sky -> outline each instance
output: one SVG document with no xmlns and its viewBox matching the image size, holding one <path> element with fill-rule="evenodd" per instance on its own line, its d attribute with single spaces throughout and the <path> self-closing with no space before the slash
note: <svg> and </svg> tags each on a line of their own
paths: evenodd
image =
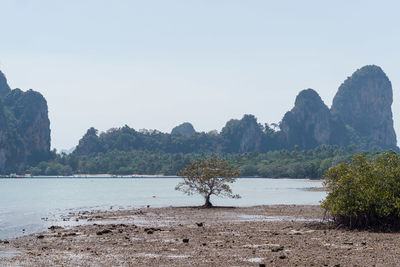
<svg viewBox="0 0 400 267">
<path fill-rule="evenodd" d="M 76 145 L 88 128 L 94 127 L 101 131 L 127 125 L 137 130 L 145 128 L 170 132 L 173 127 L 187 121 L 192 123 L 197 131 L 220 130 L 229 119 L 239 119 L 245 114 L 254 114 L 260 123 L 278 123 L 293 106 L 296 95 L 303 89 L 312 88 L 318 92 L 326 105 L 330 106 L 340 84 L 357 69 L 369 64 L 380 65 L 392 82 L 394 95 L 392 108 L 396 133 L 400 135 L 400 66 L 399 1 L 339 0 L 334 1 L 306 0 L 299 1 L 237 0 L 107 0 L 0 0 L 0 68 L 6 76 L 11 88 L 33 89 L 42 93 L 47 100 L 51 125 L 51 148 L 68 149 Z"/>
</svg>

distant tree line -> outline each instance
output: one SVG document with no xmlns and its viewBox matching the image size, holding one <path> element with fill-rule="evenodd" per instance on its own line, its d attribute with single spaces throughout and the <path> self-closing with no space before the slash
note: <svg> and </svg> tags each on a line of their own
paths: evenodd
<svg viewBox="0 0 400 267">
<path fill-rule="evenodd" d="M 275 124 L 267 124 L 263 125 L 258 122 L 254 115 L 244 115 L 241 120 L 233 119 L 227 122 L 220 132 L 216 131 L 204 132 L 195 132 L 190 123 L 186 123 L 174 128 L 171 134 L 161 132 L 157 130 L 142 130 L 138 131 L 126 125 L 120 128 L 113 128 L 105 132 L 100 133 L 93 127 L 87 130 L 86 134 L 82 137 L 74 152 L 75 155 L 89 155 L 95 153 L 107 153 L 113 151 L 127 151 L 140 150 L 152 152 L 179 153 L 236 153 L 257 152 L 262 153 L 279 150 L 292 150 L 296 149 L 309 150 L 321 146 L 316 144 L 307 146 L 292 144 L 287 143 L 283 132 L 279 130 L 279 126 Z M 369 140 L 358 139 L 355 145 L 349 144 L 347 146 L 355 147 L 359 150 L 378 150 L 381 148 Z"/>
<path fill-rule="evenodd" d="M 323 145 L 309 149 L 302 149 L 298 146 L 288 147 L 283 140 L 281 131 L 276 130 L 277 125 L 260 125 L 253 115 L 246 115 L 240 120 L 229 120 L 220 132 L 215 131 L 197 133 L 189 122 L 174 128 L 171 134 L 153 130 L 143 130 L 137 131 L 127 126 L 116 128 L 100 133 L 93 127 L 87 130 L 72 154 L 58 154 L 53 151 L 53 157 L 49 160 L 30 167 L 28 172 L 34 175 L 104 174 L 126 175 L 131 174 L 153 174 L 174 175 L 192 161 L 208 157 L 215 154 L 225 159 L 234 166 L 239 168 L 242 176 L 280 177 L 301 178 L 307 177 L 314 178 L 320 177 L 327 169 L 340 163 L 349 161 L 353 154 L 363 151 L 366 146 L 368 151 L 379 151 L 378 147 L 372 148 L 366 144 L 361 143 L 344 147 Z M 369 152 L 373 154 L 377 152 Z"/>
<path fill-rule="evenodd" d="M 141 150 L 123 151 L 114 150 L 107 152 L 98 152 L 87 155 L 80 155 L 76 152 L 69 155 L 63 154 L 57 154 L 55 158 L 50 161 L 42 162 L 35 167 L 31 167 L 28 171 L 31 175 L 61 175 L 84 174 L 113 174 L 118 175 L 147 174 L 154 175 L 158 174 L 167 175 L 176 175 L 177 172 L 185 168 L 190 162 L 204 158 L 208 158 L 215 154 L 214 152 L 194 153 L 168 153 L 160 151 L 154 152 Z M 218 157 L 226 159 L 231 164 L 239 169 L 242 176 L 253 176 L 277 178 L 287 177 L 288 178 L 319 178 L 331 167 L 344 162 L 349 162 L 356 151 L 353 147 L 344 148 L 329 146 L 322 146 L 312 150 L 300 150 L 296 149 L 292 151 L 284 150 L 271 151 L 263 153 L 256 152 L 236 153 L 217 153 Z M 372 158 L 381 152 L 369 152 L 365 154 Z"/>
</svg>

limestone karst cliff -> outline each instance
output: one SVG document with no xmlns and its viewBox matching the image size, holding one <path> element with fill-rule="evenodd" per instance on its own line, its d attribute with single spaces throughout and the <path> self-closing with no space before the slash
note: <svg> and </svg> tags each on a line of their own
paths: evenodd
<svg viewBox="0 0 400 267">
<path fill-rule="evenodd" d="M 99 154 L 113 153 L 117 151 L 144 151 L 154 153 L 162 152 L 173 153 L 237 153 L 258 152 L 262 153 L 274 150 L 312 149 L 324 145 L 336 145 L 342 147 L 353 145 L 348 149 L 368 150 L 392 148 L 398 151 L 392 116 L 391 105 L 393 101 L 392 87 L 388 78 L 381 68 L 371 65 L 359 69 L 340 86 L 330 110 L 314 89 L 307 89 L 300 92 L 295 100 L 294 107 L 285 114 L 280 124 L 263 125 L 259 123 L 254 115 L 244 115 L 242 119 L 230 119 L 220 132 L 196 132 L 190 123 L 184 123 L 174 128 L 170 134 L 154 130 L 149 131 L 145 130 L 136 131 L 126 125 L 121 128 L 114 128 L 99 134 L 95 128 L 90 128 L 80 141 L 72 156 L 85 156 L 92 157 Z M 0 76 L 0 94 L 5 93 L 0 104 L 0 173 L 10 166 L 18 170 L 31 163 L 46 158 L 50 145 L 50 132 L 45 98 L 33 91 L 23 92 L 17 89 L 10 91 L 4 76 Z M 101 172 L 104 164 L 100 164 L 96 170 Z M 258 153 L 249 153 L 251 157 L 256 157 Z M 177 161 L 181 161 L 182 157 L 178 154 Z M 117 168 L 126 168 L 122 165 Z"/>
<path fill-rule="evenodd" d="M 391 148 L 396 146 L 397 142 L 393 124 L 391 105 L 393 101 L 392 85 L 389 79 L 380 67 L 373 65 L 367 65 L 358 70 L 351 76 L 346 79 L 339 88 L 333 100 L 331 112 L 342 120 L 353 134 L 353 142 L 361 141 L 365 142 L 374 143 L 383 148 Z"/>
<path fill-rule="evenodd" d="M 358 70 L 341 85 L 334 99 L 330 110 L 315 90 L 309 89 L 301 91 L 296 98 L 294 107 L 286 113 L 278 127 L 271 128 L 268 124 L 264 125 L 258 123 L 255 115 L 244 115 L 242 119 L 235 119 L 229 120 L 220 132 L 207 133 L 203 132 L 196 133 L 191 123 L 184 123 L 174 128 L 170 134 L 153 131 L 147 133 L 143 132 L 137 132 L 127 126 L 97 135 L 95 129 L 90 130 L 80 141 L 75 153 L 81 155 L 88 155 L 92 153 L 105 153 L 115 150 L 129 151 L 133 150 L 162 151 L 170 153 L 194 153 L 198 152 L 229 153 L 264 152 L 285 149 L 292 150 L 296 147 L 307 150 L 323 145 L 334 145 L 345 147 L 354 144 L 358 150 L 368 150 L 392 148 L 398 151 L 393 124 L 391 105 L 393 100 L 391 83 L 380 67 L 374 66 L 366 66 Z"/>
<path fill-rule="evenodd" d="M 294 108 L 285 114 L 280 126 L 284 142 L 288 148 L 293 148 L 295 145 L 302 149 L 306 148 L 315 147 L 319 145 L 331 143 L 331 116 L 329 108 L 324 103 L 316 91 L 312 89 L 307 89 L 300 92 L 296 98 Z"/>
<path fill-rule="evenodd" d="M 34 165 L 41 161 L 49 159 L 50 154 L 50 122 L 48 116 L 47 102 L 41 94 L 32 90 L 25 92 L 19 89 L 10 90 L 4 75 L 0 72 L 0 146 L 0 174 L 15 172 L 23 172 L 28 165 Z"/>
<path fill-rule="evenodd" d="M 394 130 L 391 107 L 393 100 L 393 96 L 391 82 L 380 67 L 374 65 L 370 65 L 357 70 L 352 76 L 347 78 L 339 88 L 335 96 L 330 110 L 323 102 L 318 93 L 311 89 L 304 90 L 297 96 L 294 108 L 285 114 L 280 126 L 281 130 L 280 135 L 283 145 L 290 149 L 296 146 L 303 149 L 310 149 L 323 144 L 344 146 L 352 144 L 368 149 L 376 147 L 384 149 L 391 148 L 397 149 L 396 135 Z"/>
<path fill-rule="evenodd" d="M 3 97 L 8 94 L 11 90 L 7 82 L 7 80 L 4 74 L 0 71 L 0 97 Z"/>
<path fill-rule="evenodd" d="M 185 122 L 173 128 L 171 132 L 171 135 L 191 136 L 195 134 L 196 132 L 192 124 L 188 122 Z"/>
<path fill-rule="evenodd" d="M 221 135 L 225 141 L 224 147 L 227 152 L 238 152 L 240 153 L 254 151 L 259 151 L 261 148 L 263 137 L 263 127 L 258 123 L 256 118 L 252 115 L 244 115 L 241 120 L 231 120 L 227 122 L 225 126 L 221 131 Z"/>
</svg>

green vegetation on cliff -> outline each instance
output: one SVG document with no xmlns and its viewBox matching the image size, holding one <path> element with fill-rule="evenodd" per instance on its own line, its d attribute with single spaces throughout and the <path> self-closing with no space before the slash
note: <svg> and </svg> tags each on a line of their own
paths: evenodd
<svg viewBox="0 0 400 267">
<path fill-rule="evenodd" d="M 188 122 L 186 122 L 179 125 L 177 126 L 172 129 L 171 134 L 171 135 L 175 135 L 190 136 L 194 135 L 196 132 L 192 124 Z"/>
<path fill-rule="evenodd" d="M 309 89 L 301 91 L 296 98 L 293 108 L 285 114 L 280 124 L 260 124 L 254 115 L 246 114 L 240 119 L 230 119 L 220 131 L 196 132 L 192 124 L 186 122 L 176 127 L 169 134 L 154 130 L 136 130 L 127 126 L 116 128 L 100 133 L 94 128 L 89 128 L 80 141 L 72 155 L 59 155 L 53 161 L 43 162 L 56 156 L 50 152 L 50 132 L 46 100 L 38 93 L 31 90 L 24 92 L 18 89 L 10 90 L 4 75 L 0 71 L 0 173 L 21 172 L 33 166 L 30 170 L 33 174 L 103 173 L 126 174 L 134 173 L 143 174 L 174 174 L 183 167 L 182 158 L 186 165 L 191 160 L 200 158 L 205 155 L 218 154 L 242 169 L 242 174 L 275 177 L 319 177 L 329 167 L 346 160 L 350 153 L 347 148 L 352 147 L 359 151 L 376 151 L 390 149 L 398 151 L 391 110 L 393 99 L 391 83 L 380 67 L 370 65 L 359 69 L 340 86 L 330 110 L 324 103 L 316 91 Z M 322 148 L 331 152 L 317 153 Z M 250 154 L 253 160 L 246 160 Z"/>
<path fill-rule="evenodd" d="M 391 82 L 387 76 L 380 67 L 373 65 L 369 65 L 361 68 L 356 71 L 341 84 L 333 100 L 331 111 L 334 116 L 339 119 L 346 125 L 347 131 L 353 143 L 357 143 L 362 142 L 378 146 L 385 149 L 391 148 L 395 148 L 397 144 L 396 135 L 393 126 L 392 112 L 391 107 L 393 100 L 393 94 Z"/>
<path fill-rule="evenodd" d="M 23 173 L 27 167 L 35 165 L 42 161 L 50 159 L 53 155 L 50 151 L 50 124 L 48 116 L 47 102 L 41 94 L 32 90 L 24 92 L 19 89 L 11 90 L 4 75 L 0 71 L 0 174 L 19 173 Z"/>
</svg>

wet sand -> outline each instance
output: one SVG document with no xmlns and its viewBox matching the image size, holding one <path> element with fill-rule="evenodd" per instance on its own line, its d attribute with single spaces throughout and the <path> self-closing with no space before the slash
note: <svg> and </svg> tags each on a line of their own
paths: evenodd
<svg viewBox="0 0 400 267">
<path fill-rule="evenodd" d="M 84 225 L 67 228 L 54 227 L 47 232 L 21 237 L 0 243 L 0 266 L 259 266 L 263 264 L 270 266 L 393 266 L 399 265 L 398 256 L 400 252 L 400 233 L 376 233 L 365 231 L 351 231 L 333 228 L 328 222 L 320 222 L 324 216 L 323 210 L 317 206 L 276 205 L 239 208 L 231 207 L 208 209 L 193 207 L 148 208 L 127 211 L 83 212 L 72 214 L 66 219 L 83 221 Z"/>
</svg>

